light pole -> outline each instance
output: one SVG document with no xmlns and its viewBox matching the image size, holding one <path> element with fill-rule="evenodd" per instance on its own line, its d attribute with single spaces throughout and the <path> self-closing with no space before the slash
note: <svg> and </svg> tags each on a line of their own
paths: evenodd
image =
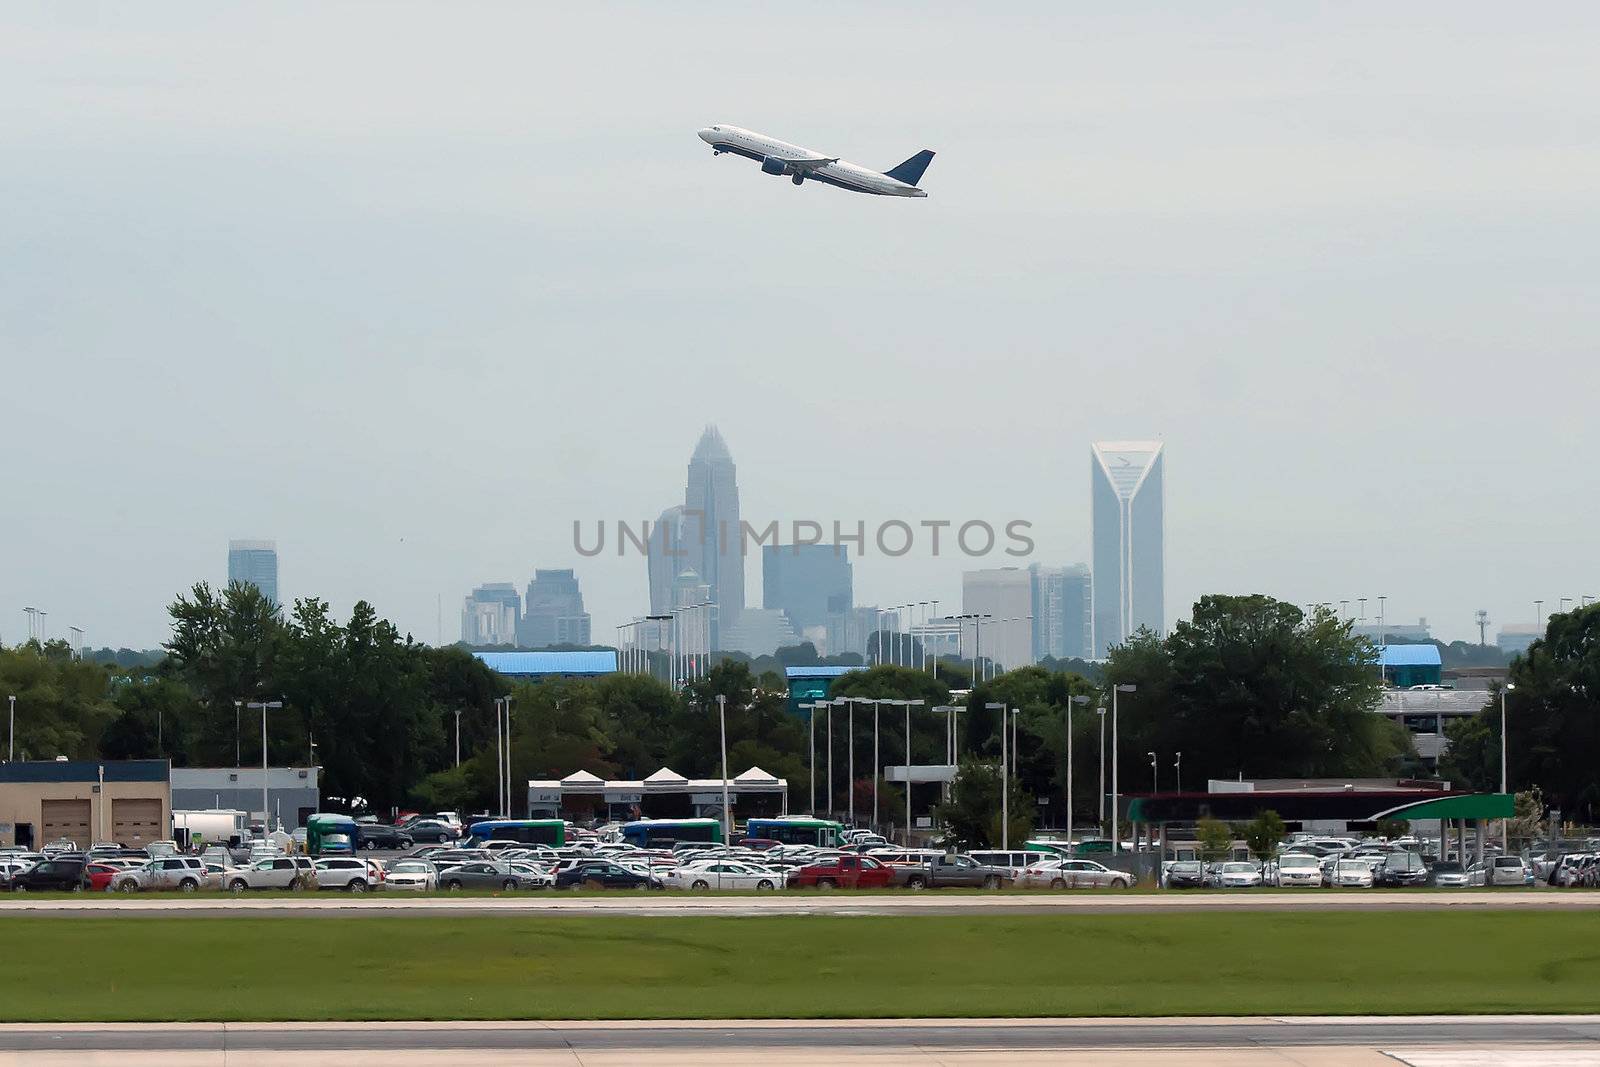
<svg viewBox="0 0 1600 1067">
<path fill-rule="evenodd" d="M 9 723 L 8 746 L 8 762 L 14 762 L 14 734 L 15 706 L 16 698 L 14 694 L 8 697 L 9 705 Z"/>
<path fill-rule="evenodd" d="M 874 743 L 873 768 L 873 805 L 872 826 L 875 833 L 879 824 L 879 778 L 881 774 L 880 749 L 879 710 L 880 700 L 876 699 L 871 701 L 873 708 Z"/>
<path fill-rule="evenodd" d="M 34 639 L 36 634 L 37 608 L 29 606 L 23 608 L 23 612 L 28 618 L 28 632 L 30 641 Z"/>
<path fill-rule="evenodd" d="M 911 842 L 912 814 L 911 749 L 911 728 L 910 724 L 911 706 L 923 703 L 921 700 L 902 700 L 905 710 L 905 769 L 905 843 L 909 849 Z"/>
<path fill-rule="evenodd" d="M 816 781 L 815 752 L 815 717 L 816 705 L 814 701 L 805 705 L 809 712 L 809 776 L 810 782 L 809 801 L 809 812 L 814 816 L 817 812 L 815 789 Z"/>
<path fill-rule="evenodd" d="M 1066 708 L 1065 720 L 1066 724 L 1066 758 L 1067 762 L 1066 779 L 1066 833 L 1069 851 L 1072 847 L 1073 837 L 1073 786 L 1074 782 L 1073 753 L 1073 705 L 1087 705 L 1090 697 L 1083 695 L 1069 696 Z"/>
<path fill-rule="evenodd" d="M 1112 831 L 1112 853 L 1120 853 L 1119 804 L 1120 799 L 1119 778 L 1120 764 L 1118 746 L 1118 697 L 1121 692 L 1134 692 L 1138 687 L 1133 684 L 1121 684 L 1113 686 L 1111 749 L 1112 777 L 1111 811 Z"/>
<path fill-rule="evenodd" d="M 1099 776 L 1097 808 L 1098 812 L 1099 832 L 1104 834 L 1105 824 L 1105 802 L 1106 798 L 1105 779 L 1105 719 L 1108 709 L 1102 705 L 1097 707 L 1097 716 L 1099 720 Z"/>
<path fill-rule="evenodd" d="M 1507 734 L 1507 692 L 1515 688 L 1514 684 L 1508 681 L 1501 687 L 1501 722 L 1500 726 L 1501 740 L 1501 774 L 1500 790 L 1503 795 L 1508 792 L 1507 755 L 1508 751 Z M 1509 855 L 1509 820 L 1502 820 L 1502 855 Z"/>
<path fill-rule="evenodd" d="M 512 742 L 511 716 L 513 697 L 509 694 L 504 696 L 505 718 L 505 789 L 503 810 L 506 817 L 510 817 L 513 805 L 511 768 L 512 760 Z"/>
<path fill-rule="evenodd" d="M 984 705 L 986 710 L 997 710 L 1001 712 L 1000 728 L 1001 750 L 1000 770 L 1002 801 L 1002 850 L 1007 849 L 1009 842 L 1008 827 L 1009 819 L 1006 737 L 1007 733 L 1007 706 L 1003 703 L 991 702 Z"/>
<path fill-rule="evenodd" d="M 1159 767 L 1158 758 L 1156 752 L 1151 751 L 1147 753 L 1150 757 L 1153 777 L 1152 786 L 1152 793 L 1159 793 Z"/>
<path fill-rule="evenodd" d="M 235 699 L 234 704 L 236 711 L 236 768 L 242 768 L 241 743 L 241 715 L 243 702 Z"/>
<path fill-rule="evenodd" d="M 847 706 L 847 806 L 851 827 L 855 828 L 854 789 L 854 739 L 853 720 L 854 698 L 840 698 Z"/>
<path fill-rule="evenodd" d="M 831 701 L 822 702 L 826 709 L 825 715 L 827 754 L 826 766 L 827 770 L 827 790 L 826 805 L 830 820 L 835 810 L 832 806 L 834 802 L 833 775 L 832 771 L 833 749 L 831 729 L 831 717 L 832 705 Z"/>
<path fill-rule="evenodd" d="M 723 837 L 724 843 L 731 841 L 731 817 L 729 792 L 725 715 L 726 696 L 718 693 L 717 698 L 719 715 L 722 779 Z"/>
<path fill-rule="evenodd" d="M 1181 794 L 1181 751 L 1175 752 L 1175 772 L 1176 780 L 1175 791 Z"/>
<path fill-rule="evenodd" d="M 503 816 L 505 808 L 503 762 L 502 733 L 502 697 L 494 698 L 496 718 L 495 728 L 496 732 L 496 766 L 497 788 L 497 814 Z"/>
<path fill-rule="evenodd" d="M 275 701 L 260 701 L 250 702 L 246 705 L 252 710 L 260 709 L 262 716 L 262 768 L 263 840 L 269 831 L 268 777 L 268 758 L 267 711 L 280 709 L 284 706 L 281 700 Z"/>
<path fill-rule="evenodd" d="M 457 708 L 454 712 L 455 716 L 455 766 L 459 767 L 460 763 L 460 725 L 461 709 Z"/>
</svg>

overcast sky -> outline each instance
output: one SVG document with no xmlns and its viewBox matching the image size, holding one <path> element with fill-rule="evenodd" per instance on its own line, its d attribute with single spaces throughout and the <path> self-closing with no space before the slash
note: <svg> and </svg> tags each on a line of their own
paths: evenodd
<svg viewBox="0 0 1600 1067">
<path fill-rule="evenodd" d="M 647 605 L 642 559 L 582 559 L 572 548 L 572 521 L 643 519 L 682 499 L 686 462 L 705 423 L 719 425 L 734 456 L 748 519 L 1029 519 L 1045 564 L 1087 559 L 1090 440 L 1155 437 L 1167 442 L 1167 615 L 1174 620 L 1203 592 L 1265 592 L 1298 602 L 1387 596 L 1392 621 L 1426 616 L 1444 638 L 1475 637 L 1474 609 L 1511 623 L 1600 588 L 1596 567 L 1596 248 L 1600 246 L 1600 7 L 1590 4 L 1114 5 L 833 4 L 135 5 L 8 4 L 0 13 L 0 560 L 0 639 L 17 640 L 26 604 L 47 608 L 53 634 L 78 624 L 92 644 L 154 646 L 167 636 L 165 605 L 192 581 L 224 579 L 228 538 L 276 538 L 285 596 L 321 595 L 342 612 L 361 597 L 422 640 L 458 637 L 460 598 L 482 580 L 528 581 L 535 567 L 577 566 L 599 641 Z M 870 197 L 768 177 L 747 160 L 713 156 L 694 130 L 731 122 L 884 170 L 925 146 L 937 150 L 921 201 Z M 959 599 L 959 556 L 859 562 L 858 604 Z"/>
</svg>

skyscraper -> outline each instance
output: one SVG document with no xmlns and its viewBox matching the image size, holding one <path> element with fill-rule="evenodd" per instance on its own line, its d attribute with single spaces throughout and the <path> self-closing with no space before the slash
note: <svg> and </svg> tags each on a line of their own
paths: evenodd
<svg viewBox="0 0 1600 1067">
<path fill-rule="evenodd" d="M 461 640 L 469 645 L 478 646 L 513 645 L 517 643 L 521 600 L 513 584 L 508 582 L 486 583 L 476 588 L 464 600 L 462 613 Z"/>
<path fill-rule="evenodd" d="M 647 552 L 650 614 L 667 614 L 675 605 L 673 592 L 674 582 L 685 569 L 692 569 L 698 562 L 698 555 L 693 563 L 688 558 L 683 536 L 683 506 L 676 505 L 663 511 L 654 526 L 650 528 Z"/>
<path fill-rule="evenodd" d="M 763 608 L 783 611 L 796 631 L 804 634 L 808 629 L 825 626 L 829 616 L 842 615 L 853 606 L 852 569 L 845 545 L 805 544 L 801 545 L 763 545 Z"/>
<path fill-rule="evenodd" d="M 1029 568 L 1032 577 L 1034 654 L 1036 658 L 1052 657 L 1057 659 L 1076 658 L 1087 659 L 1093 656 L 1091 610 L 1092 583 L 1088 566 L 1080 563 L 1061 567 L 1051 567 L 1034 564 Z"/>
<path fill-rule="evenodd" d="M 587 645 L 591 643 L 591 624 L 574 570 L 568 569 L 537 569 L 533 581 L 528 585 L 524 612 L 517 632 L 519 645 L 530 648 L 541 648 L 562 645 Z"/>
<path fill-rule="evenodd" d="M 683 526 L 683 545 L 688 569 L 693 569 L 711 590 L 711 600 L 718 605 L 717 615 L 719 627 L 733 626 L 744 606 L 744 564 L 741 541 L 740 513 L 735 464 L 718 430 L 708 426 L 697 444 L 688 467 Z M 712 648 L 721 648 L 714 632 Z"/>
<path fill-rule="evenodd" d="M 228 579 L 230 584 L 237 581 L 255 585 L 265 598 L 275 604 L 279 603 L 278 590 L 278 564 L 275 541 L 269 540 L 229 540 Z"/>
<path fill-rule="evenodd" d="M 1164 629 L 1164 445 L 1155 441 L 1115 441 L 1094 443 L 1091 448 L 1094 648 L 1097 658 L 1144 626 L 1159 635 Z"/>
<path fill-rule="evenodd" d="M 962 572 L 962 613 L 985 616 L 981 621 L 963 623 L 963 644 L 968 657 L 977 652 L 983 659 L 997 662 L 1007 671 L 1033 663 L 1033 636 L 1032 627 L 1033 583 L 1030 571 L 1012 567 Z M 981 626 L 981 633 L 974 633 L 974 626 Z"/>
</svg>

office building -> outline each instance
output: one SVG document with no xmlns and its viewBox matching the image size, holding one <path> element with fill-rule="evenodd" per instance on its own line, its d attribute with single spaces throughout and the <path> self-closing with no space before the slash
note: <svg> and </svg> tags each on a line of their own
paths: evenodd
<svg viewBox="0 0 1600 1067">
<path fill-rule="evenodd" d="M 591 624 L 574 571 L 570 569 L 538 569 L 532 582 L 528 585 L 524 610 L 518 630 L 518 645 L 533 649 L 567 645 L 587 645 L 591 643 Z"/>
<path fill-rule="evenodd" d="M 741 518 L 735 466 L 725 442 L 715 427 L 707 427 L 696 447 L 689 464 L 684 508 L 683 541 L 690 566 L 710 589 L 710 599 L 718 605 L 717 625 L 723 629 L 736 623 L 745 603 Z M 714 632 L 712 648 L 723 647 Z"/>
<path fill-rule="evenodd" d="M 1033 582 L 1030 570 L 1014 567 L 1007 567 L 964 572 L 962 578 L 962 614 L 986 616 L 963 623 L 963 643 L 968 657 L 976 653 L 984 659 L 995 661 L 1006 671 L 1033 663 Z"/>
<path fill-rule="evenodd" d="M 498 582 L 478 586 L 463 602 L 461 633 L 462 642 L 475 646 L 512 645 L 517 644 L 521 602 L 513 583 Z"/>
<path fill-rule="evenodd" d="M 783 611 L 798 632 L 825 626 L 829 616 L 843 614 L 853 608 L 852 568 L 845 545 L 809 544 L 805 545 L 763 545 L 763 608 Z"/>
<path fill-rule="evenodd" d="M 1543 625 L 1525 624 L 1507 624 L 1502 627 L 1497 636 L 1496 645 L 1501 651 L 1511 654 L 1526 653 L 1534 641 L 1542 639 L 1545 631 Z"/>
<path fill-rule="evenodd" d="M 1164 445 L 1155 441 L 1111 441 L 1094 443 L 1091 448 L 1092 564 L 1093 643 L 1098 658 L 1143 627 L 1159 635 L 1164 631 Z"/>
<path fill-rule="evenodd" d="M 817 647 L 820 654 L 834 656 L 850 653 L 866 656 L 871 636 L 878 627 L 882 612 L 876 607 L 852 607 L 842 612 L 829 615 L 824 624 L 823 643 Z"/>
<path fill-rule="evenodd" d="M 665 510 L 650 529 L 647 544 L 647 560 L 650 614 L 656 615 L 667 614 L 676 605 L 673 590 L 676 580 L 684 570 L 694 568 L 688 559 L 683 541 L 683 506 L 676 505 Z"/>
<path fill-rule="evenodd" d="M 1416 643 L 1432 641 L 1432 634 L 1426 618 L 1420 618 L 1416 624 L 1393 622 L 1380 623 L 1374 622 L 1358 622 L 1352 625 L 1352 635 L 1365 638 L 1375 645 L 1382 645 L 1392 641 Z"/>
<path fill-rule="evenodd" d="M 1051 657 L 1059 660 L 1072 658 L 1087 659 L 1093 656 L 1091 613 L 1092 584 L 1089 568 L 1084 563 L 1054 568 L 1036 564 L 1029 567 L 1032 582 L 1034 654 L 1036 659 Z"/>
<path fill-rule="evenodd" d="M 228 563 L 228 583 L 241 582 L 255 585 L 265 598 L 275 604 L 281 603 L 278 590 L 278 562 L 275 541 L 267 540 L 231 540 L 229 544 Z"/>
</svg>

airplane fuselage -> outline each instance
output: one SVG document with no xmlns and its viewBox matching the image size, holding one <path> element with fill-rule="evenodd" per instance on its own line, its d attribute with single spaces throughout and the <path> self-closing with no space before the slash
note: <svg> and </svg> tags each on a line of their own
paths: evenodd
<svg viewBox="0 0 1600 1067">
<path fill-rule="evenodd" d="M 736 126 L 718 125 L 699 130 L 698 136 L 712 146 L 715 154 L 730 153 L 759 162 L 767 173 L 789 176 L 796 185 L 814 181 L 861 193 L 908 197 L 926 197 L 927 193 L 915 185 L 876 171 Z"/>
</svg>

